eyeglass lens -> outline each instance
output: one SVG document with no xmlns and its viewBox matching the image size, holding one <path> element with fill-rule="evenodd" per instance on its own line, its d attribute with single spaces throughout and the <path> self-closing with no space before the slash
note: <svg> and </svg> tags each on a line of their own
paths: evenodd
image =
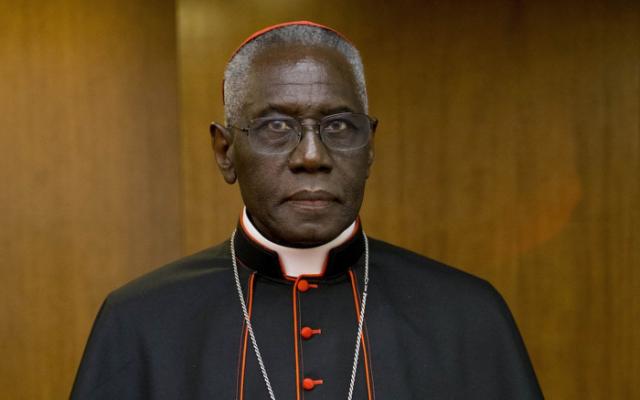
<svg viewBox="0 0 640 400">
<path fill-rule="evenodd" d="M 248 135 L 251 146 L 258 152 L 270 154 L 284 153 L 293 150 L 302 138 L 303 126 L 295 117 L 267 117 L 254 120 L 249 129 Z M 371 130 L 371 122 L 368 115 L 352 113 L 342 113 L 324 117 L 319 124 L 319 136 L 327 148 L 334 150 L 354 150 L 365 146 L 369 141 Z M 304 123 L 305 128 L 310 126 Z"/>
</svg>

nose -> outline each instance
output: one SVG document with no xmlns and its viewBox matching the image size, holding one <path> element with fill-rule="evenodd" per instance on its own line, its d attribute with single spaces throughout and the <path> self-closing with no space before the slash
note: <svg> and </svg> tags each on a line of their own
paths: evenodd
<svg viewBox="0 0 640 400">
<path fill-rule="evenodd" d="M 333 165 L 333 161 L 327 149 L 316 132 L 318 126 L 307 126 L 302 126 L 302 137 L 296 148 L 291 152 L 289 159 L 289 168 L 294 172 L 327 172 L 331 171 Z"/>
</svg>

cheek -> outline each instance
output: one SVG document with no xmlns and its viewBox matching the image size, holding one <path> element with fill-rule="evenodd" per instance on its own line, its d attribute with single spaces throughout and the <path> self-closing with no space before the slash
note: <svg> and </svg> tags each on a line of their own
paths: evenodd
<svg viewBox="0 0 640 400">
<path fill-rule="evenodd" d="M 360 154 L 356 157 L 350 158 L 345 160 L 341 169 L 341 182 L 346 195 L 348 198 L 349 202 L 360 202 L 362 198 L 366 181 L 368 176 L 368 157 Z"/>
<path fill-rule="evenodd" d="M 286 169 L 286 164 L 278 160 L 270 159 L 266 159 L 253 155 L 248 155 L 242 154 L 237 157 L 236 166 L 236 171 L 242 196 L 245 201 L 256 204 L 269 204 L 274 202 L 277 198 L 282 189 L 282 185 L 281 178 L 283 169 Z"/>
</svg>

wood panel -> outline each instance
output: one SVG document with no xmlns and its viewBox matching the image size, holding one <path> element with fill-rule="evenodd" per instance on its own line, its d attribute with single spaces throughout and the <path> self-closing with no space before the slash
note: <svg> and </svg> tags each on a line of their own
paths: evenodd
<svg viewBox="0 0 640 400">
<path fill-rule="evenodd" d="M 92 2 L 78 0 L 1 2 L 0 9 L 0 179 L 4 188 L 0 191 L 0 346 L 0 396 L 4 399 L 66 399 L 97 309 L 108 292 L 129 279 L 180 255 L 180 142 L 178 133 L 175 13 L 172 1 L 126 1 Z"/>
<path fill-rule="evenodd" d="M 640 304 L 639 243 L 639 118 L 639 5 L 632 1 L 398 1 L 355 1 L 237 2 L 182 0 L 178 3 L 184 186 L 184 244 L 187 253 L 227 238 L 242 206 L 236 188 L 227 186 L 216 172 L 206 130 L 211 118 L 222 119 L 220 80 L 227 57 L 246 36 L 260 27 L 286 20 L 309 19 L 334 26 L 357 43 L 364 57 L 369 86 L 371 113 L 381 120 L 376 140 L 377 156 L 362 213 L 365 227 L 370 234 L 436 258 L 489 279 L 505 295 L 519 323 L 547 398 L 569 399 L 638 398 L 640 393 L 635 377 L 640 376 Z"/>
</svg>

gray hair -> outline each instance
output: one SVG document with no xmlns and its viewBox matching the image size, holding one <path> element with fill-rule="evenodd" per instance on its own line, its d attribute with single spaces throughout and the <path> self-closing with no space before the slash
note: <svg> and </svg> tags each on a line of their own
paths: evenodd
<svg viewBox="0 0 640 400">
<path fill-rule="evenodd" d="M 230 123 L 240 112 L 246 92 L 246 78 L 252 63 L 258 54 L 268 48 L 275 45 L 289 45 L 320 46 L 335 49 L 344 56 L 351 67 L 354 76 L 359 98 L 366 112 L 368 112 L 368 102 L 363 64 L 358 50 L 344 38 L 335 32 L 321 27 L 310 25 L 295 25 L 282 26 L 269 31 L 257 37 L 239 49 L 230 60 L 225 68 L 223 89 L 224 95 L 224 107 L 226 123 Z"/>
</svg>

